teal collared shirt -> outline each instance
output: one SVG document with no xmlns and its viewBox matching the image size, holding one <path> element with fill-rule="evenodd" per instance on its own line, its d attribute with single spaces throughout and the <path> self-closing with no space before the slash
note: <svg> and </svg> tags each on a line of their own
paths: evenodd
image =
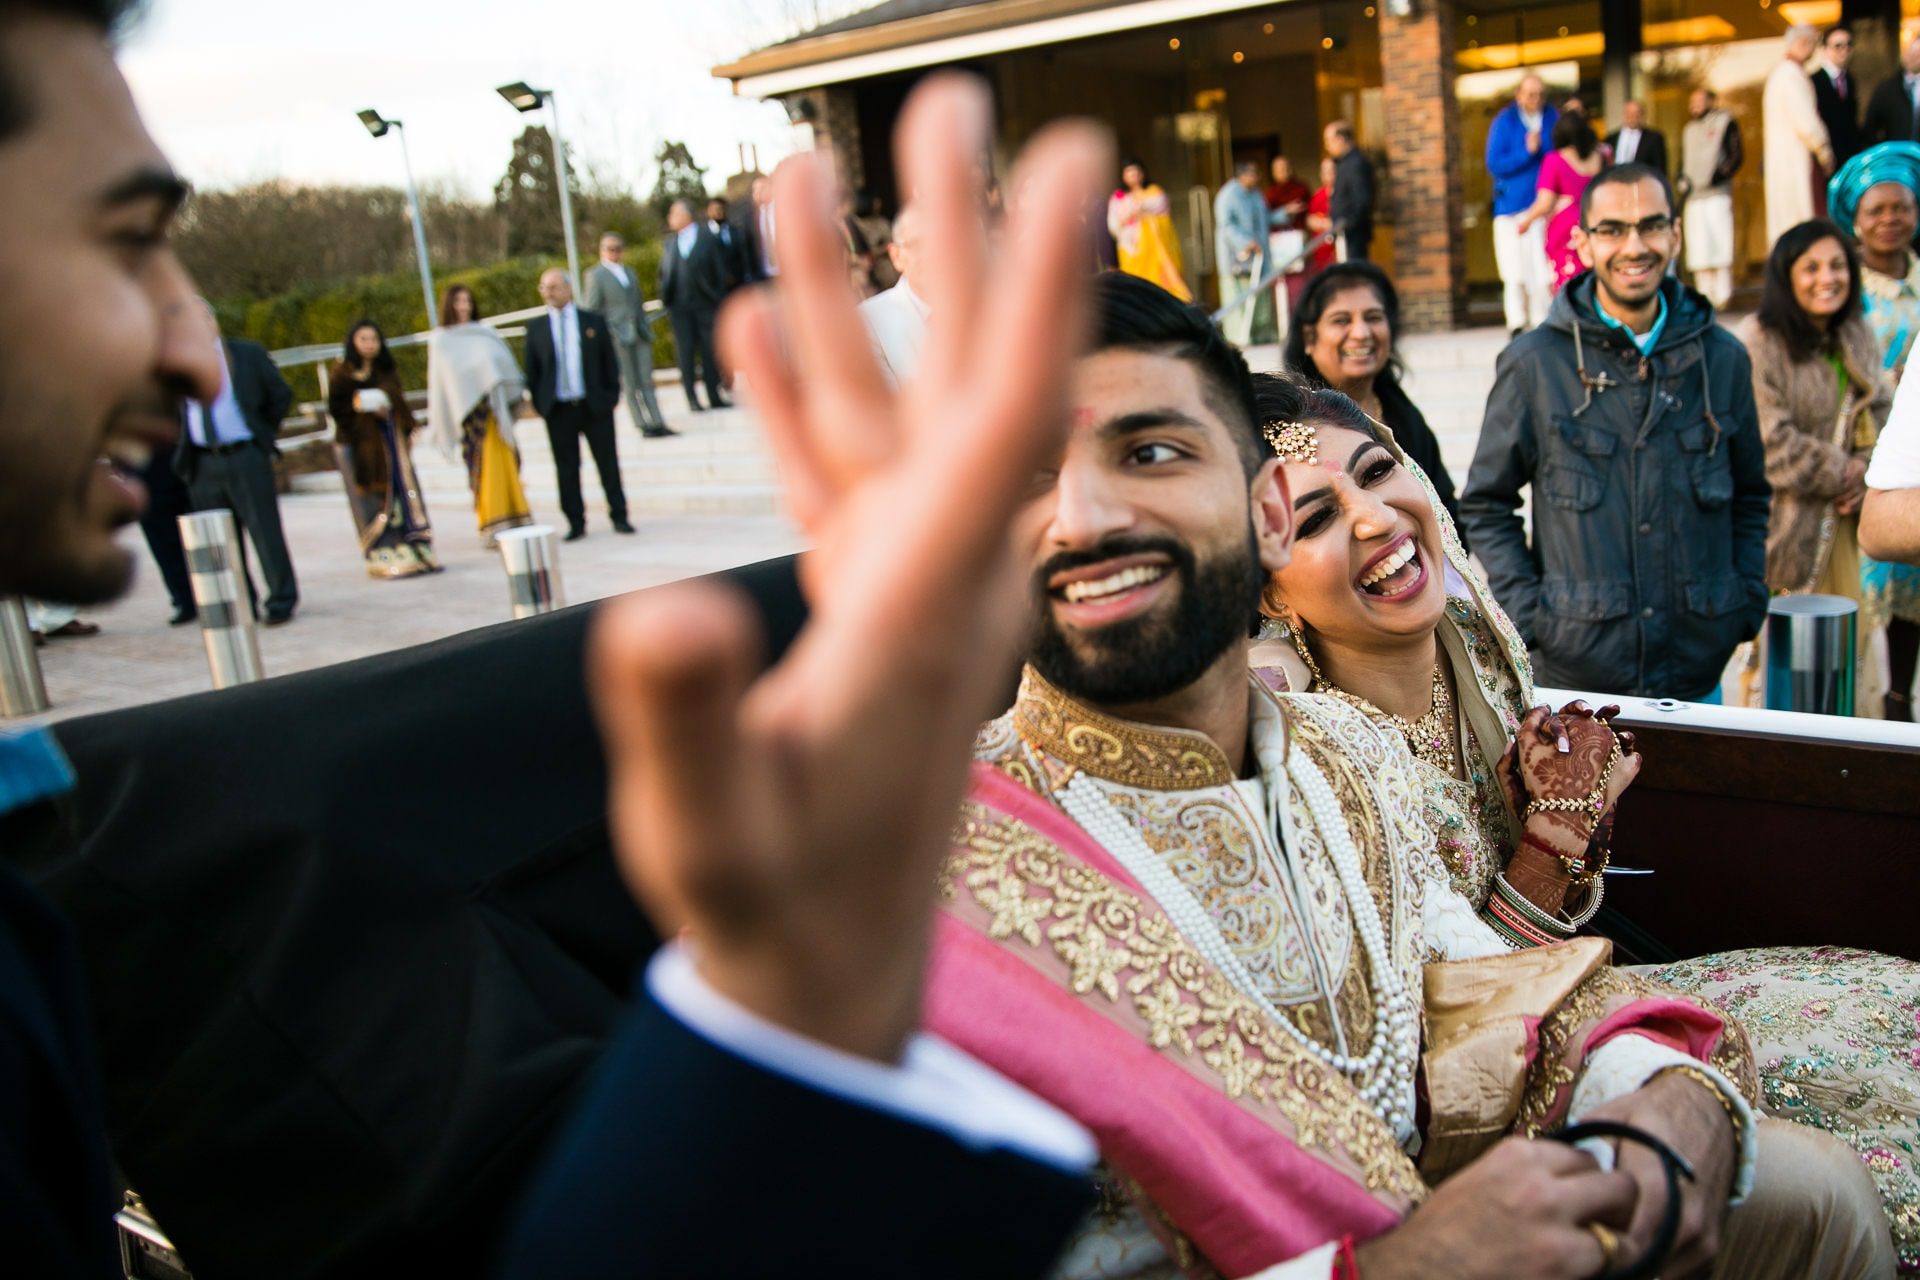
<svg viewBox="0 0 1920 1280">
<path fill-rule="evenodd" d="M 1654 322 L 1646 335 L 1634 335 L 1628 326 L 1608 313 L 1596 296 L 1594 302 L 1594 310 L 1604 324 L 1626 334 L 1643 356 L 1650 355 L 1658 342 L 1667 321 L 1668 310 L 1663 291 L 1657 295 L 1658 305 Z"/>
<path fill-rule="evenodd" d="M 50 732 L 42 727 L 24 731 L 0 731 L 0 816 L 71 790 L 76 782 L 72 769 Z"/>
</svg>

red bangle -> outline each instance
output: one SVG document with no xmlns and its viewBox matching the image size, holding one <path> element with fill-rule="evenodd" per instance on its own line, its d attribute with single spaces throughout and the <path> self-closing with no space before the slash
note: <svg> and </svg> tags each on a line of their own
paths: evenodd
<svg viewBox="0 0 1920 1280">
<path fill-rule="evenodd" d="M 1360 1274 L 1355 1257 L 1353 1236 L 1347 1235 L 1340 1239 L 1334 1260 L 1330 1280 L 1360 1280 Z"/>
<path fill-rule="evenodd" d="M 1573 885 L 1583 887 L 1593 883 L 1599 873 L 1599 868 L 1590 869 L 1585 848 L 1579 854 L 1569 854 L 1557 849 L 1536 837 L 1532 833 L 1522 830 L 1521 843 L 1556 859 L 1564 869 Z M 1599 866 L 1604 868 L 1605 862 L 1604 856 Z"/>
</svg>

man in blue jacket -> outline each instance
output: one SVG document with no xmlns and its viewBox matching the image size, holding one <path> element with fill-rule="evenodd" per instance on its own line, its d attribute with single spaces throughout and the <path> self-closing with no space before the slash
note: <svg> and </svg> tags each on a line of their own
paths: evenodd
<svg viewBox="0 0 1920 1280">
<path fill-rule="evenodd" d="M 1524 234 L 1518 229 L 1519 218 L 1534 201 L 1539 170 L 1559 114 L 1547 103 L 1544 82 L 1530 73 L 1519 82 L 1514 98 L 1492 121 L 1486 145 L 1486 167 L 1493 180 L 1493 234 L 1497 269 L 1503 282 L 1506 325 L 1515 336 L 1544 320 L 1551 299 L 1550 274 L 1544 245 L 1544 220 L 1535 220 Z"/>
</svg>

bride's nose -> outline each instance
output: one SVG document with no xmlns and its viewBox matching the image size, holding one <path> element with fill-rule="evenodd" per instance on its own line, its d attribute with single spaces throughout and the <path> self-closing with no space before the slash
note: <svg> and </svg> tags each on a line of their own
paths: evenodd
<svg viewBox="0 0 1920 1280">
<path fill-rule="evenodd" d="M 1373 492 L 1357 485 L 1350 485 L 1347 500 L 1352 535 L 1356 540 L 1365 541 L 1388 536 L 1394 532 L 1397 521 L 1393 508 Z"/>
</svg>

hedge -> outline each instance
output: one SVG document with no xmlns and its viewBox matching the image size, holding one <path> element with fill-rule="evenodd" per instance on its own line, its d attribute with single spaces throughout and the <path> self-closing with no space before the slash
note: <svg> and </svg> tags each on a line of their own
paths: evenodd
<svg viewBox="0 0 1920 1280">
<path fill-rule="evenodd" d="M 304 286 L 267 299 L 213 301 L 223 334 L 249 338 L 273 350 L 314 344 L 343 342 L 349 325 L 365 317 L 374 320 L 390 337 L 427 329 L 417 271 L 374 276 L 323 286 Z M 484 316 L 539 306 L 538 279 L 546 269 L 565 266 L 563 259 L 526 257 L 436 274 L 435 287 L 442 293 L 456 283 L 470 287 Z M 657 276 L 661 247 L 658 241 L 630 243 L 626 262 L 650 293 Z M 416 389 L 426 385 L 426 348 L 404 347 L 394 351 L 404 385 Z M 319 399 L 319 387 L 312 365 L 286 371 L 299 400 Z M 672 368 L 675 360 L 670 328 L 663 320 L 654 327 L 655 368 Z M 520 339 L 509 339 L 518 359 Z M 583 261 L 583 273 L 592 266 Z"/>
</svg>

